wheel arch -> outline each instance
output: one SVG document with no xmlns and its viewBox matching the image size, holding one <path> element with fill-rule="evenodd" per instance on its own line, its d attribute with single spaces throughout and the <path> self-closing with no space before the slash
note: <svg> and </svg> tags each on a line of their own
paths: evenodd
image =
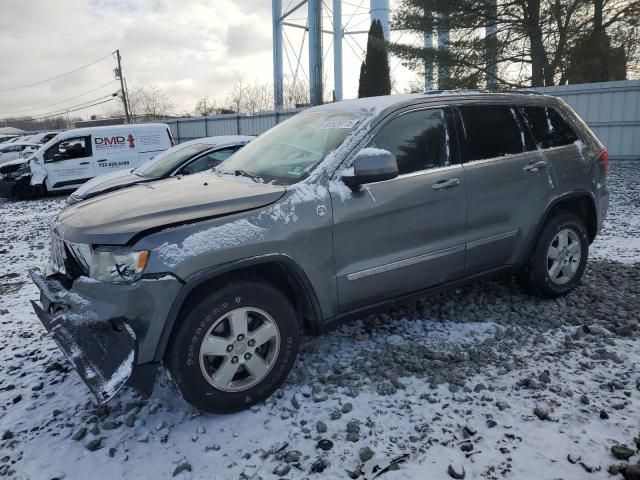
<svg viewBox="0 0 640 480">
<path fill-rule="evenodd" d="M 302 268 L 288 255 L 280 254 L 274 254 L 250 258 L 198 271 L 186 279 L 184 285 L 178 294 L 171 307 L 155 352 L 154 361 L 162 361 L 171 339 L 176 329 L 180 324 L 179 318 L 190 306 L 191 300 L 196 300 L 207 291 L 227 282 L 242 279 L 251 279 L 264 281 L 279 288 L 290 300 L 300 321 L 302 329 L 316 332 L 323 318 L 319 302 L 312 285 Z"/>
<path fill-rule="evenodd" d="M 559 212 L 564 211 L 574 214 L 583 220 L 589 236 L 589 243 L 592 243 L 597 233 L 598 225 L 598 221 L 596 203 L 594 195 L 590 191 L 584 190 L 582 191 L 575 191 L 564 194 L 554 199 L 546 208 L 543 216 L 537 227 L 536 232 L 527 251 L 527 258 L 530 256 L 541 234 L 544 227 L 550 218 Z"/>
</svg>

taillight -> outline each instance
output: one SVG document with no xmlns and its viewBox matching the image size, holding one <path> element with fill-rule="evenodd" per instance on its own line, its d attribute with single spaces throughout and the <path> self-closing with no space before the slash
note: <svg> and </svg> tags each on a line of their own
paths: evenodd
<svg viewBox="0 0 640 480">
<path fill-rule="evenodd" d="M 606 149 L 603 149 L 599 154 L 598 160 L 600 165 L 601 170 L 605 173 L 608 171 L 609 161 L 609 157 L 608 153 Z"/>
</svg>

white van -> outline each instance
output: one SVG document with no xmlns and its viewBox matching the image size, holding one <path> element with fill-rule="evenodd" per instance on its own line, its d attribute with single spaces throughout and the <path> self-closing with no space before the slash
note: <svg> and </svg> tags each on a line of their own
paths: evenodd
<svg viewBox="0 0 640 480">
<path fill-rule="evenodd" d="M 10 197 L 29 198 L 49 192 L 72 190 L 96 176 L 120 169 L 133 169 L 175 144 L 167 124 L 156 124 L 122 125 L 83 128 L 70 130 L 60 133 L 41 147 L 21 164 L 17 162 L 10 162 L 5 169 L 0 166 L 0 196 Z"/>
</svg>

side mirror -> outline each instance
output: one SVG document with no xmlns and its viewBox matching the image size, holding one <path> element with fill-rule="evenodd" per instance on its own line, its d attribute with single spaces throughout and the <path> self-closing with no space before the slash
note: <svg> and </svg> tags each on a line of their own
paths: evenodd
<svg viewBox="0 0 640 480">
<path fill-rule="evenodd" d="M 353 166 L 353 175 L 349 176 L 345 175 L 341 178 L 344 183 L 351 188 L 357 187 L 363 184 L 383 181 L 392 179 L 397 177 L 399 173 L 397 162 L 395 155 L 386 150 L 374 148 L 364 148 L 355 155 Z"/>
</svg>

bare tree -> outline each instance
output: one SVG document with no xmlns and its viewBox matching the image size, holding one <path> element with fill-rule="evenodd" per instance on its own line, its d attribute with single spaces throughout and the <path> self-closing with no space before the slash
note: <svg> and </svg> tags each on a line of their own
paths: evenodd
<svg viewBox="0 0 640 480">
<path fill-rule="evenodd" d="M 217 104 L 216 100 L 212 99 L 208 96 L 204 96 L 197 101 L 194 110 L 194 115 L 204 116 L 208 116 L 220 113 L 221 109 Z"/>
</svg>

